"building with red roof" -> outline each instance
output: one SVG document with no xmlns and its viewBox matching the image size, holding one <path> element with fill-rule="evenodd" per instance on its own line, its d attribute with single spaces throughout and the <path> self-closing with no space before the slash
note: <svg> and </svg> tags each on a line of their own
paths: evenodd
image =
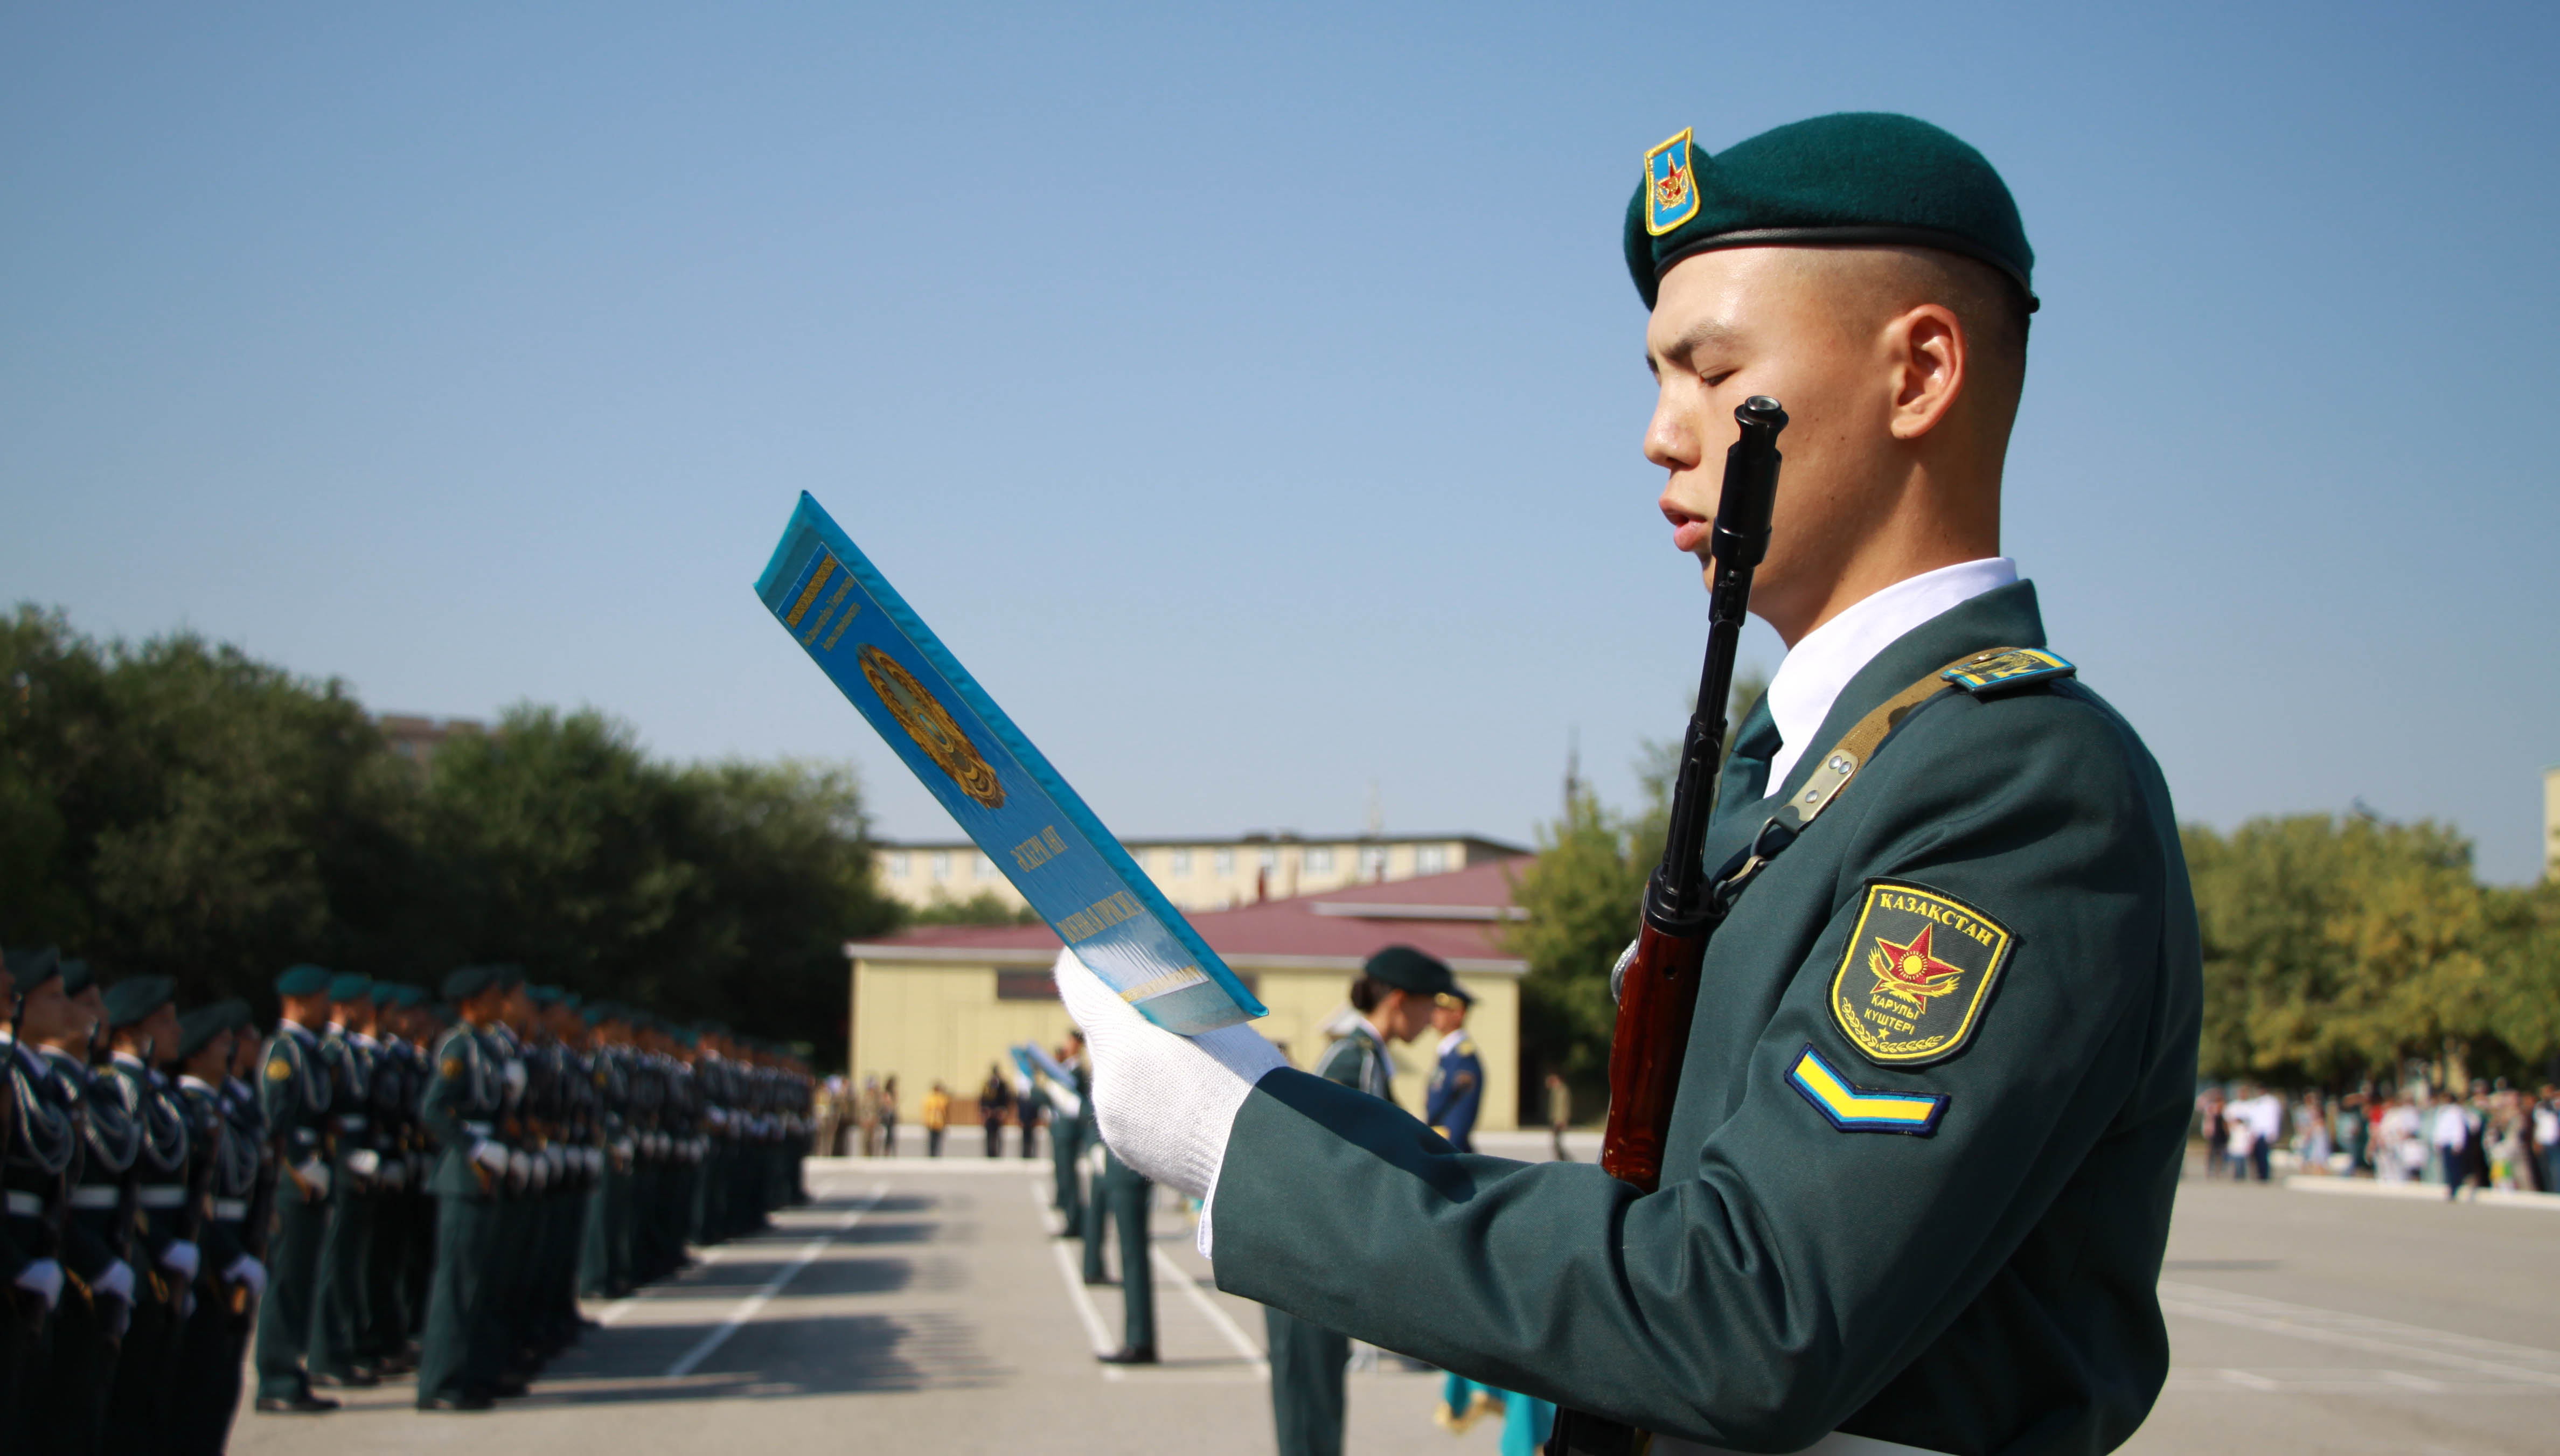
<svg viewBox="0 0 2560 1456">
<path fill-rule="evenodd" d="M 1468 1025 L 1487 1073 L 1483 1128 L 1514 1127 L 1519 1096 L 1519 981 L 1527 965 L 1505 946 L 1504 930 L 1526 913 L 1513 905 L 1512 887 L 1529 856 L 1478 863 L 1452 873 L 1357 886 L 1188 916 L 1193 926 L 1272 1011 L 1257 1027 L 1302 1066 L 1311 1065 L 1331 1040 L 1327 1026 L 1348 1011 L 1347 989 L 1368 956 L 1390 944 L 1408 944 L 1445 960 L 1475 1001 Z M 1055 1048 L 1070 1027 L 1048 976 L 1061 942 L 1045 925 L 930 926 L 844 947 L 852 968 L 852 1067 L 857 1075 L 896 1075 L 912 1096 L 937 1079 L 965 1100 L 993 1066 L 1010 1068 L 1008 1048 L 1027 1042 Z M 1426 1041 L 1395 1049 L 1397 1099 L 1418 1113 L 1436 1049 Z"/>
</svg>

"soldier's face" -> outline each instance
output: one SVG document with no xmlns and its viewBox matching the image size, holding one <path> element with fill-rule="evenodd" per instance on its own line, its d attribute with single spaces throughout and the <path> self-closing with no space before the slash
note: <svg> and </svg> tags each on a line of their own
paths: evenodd
<svg viewBox="0 0 2560 1456">
<path fill-rule="evenodd" d="M 49 977 L 26 993 L 20 1034 L 30 1043 L 58 1042 L 72 1039 L 80 1017 L 71 998 L 64 994 L 60 977 Z"/>
<path fill-rule="evenodd" d="M 1463 1007 L 1435 1005 L 1432 1016 L 1433 1031 L 1443 1034 L 1458 1030 L 1463 1026 L 1466 1013 Z"/>
<path fill-rule="evenodd" d="M 1659 502 L 1678 550 L 1694 556 L 1711 581 L 1710 541 L 1726 450 L 1739 437 L 1733 409 L 1752 395 L 1775 397 L 1791 418 L 1779 442 L 1784 458 L 1767 558 L 1756 574 L 1752 607 L 1791 643 L 1825 615 L 1871 535 L 1886 522 L 1909 474 L 1912 448 L 1896 409 L 1909 329 L 1886 294 L 1899 256 L 1889 250 L 1763 247 L 1705 251 L 1679 262 L 1664 276 L 1647 332 L 1647 356 L 1658 381 L 1658 400 L 1643 441 L 1646 457 L 1669 473 Z"/>
<path fill-rule="evenodd" d="M 182 1032 L 174 1005 L 164 1003 L 144 1021 L 139 1029 L 141 1037 L 153 1049 L 150 1054 L 154 1061 L 163 1063 L 173 1060 L 181 1040 Z"/>
</svg>

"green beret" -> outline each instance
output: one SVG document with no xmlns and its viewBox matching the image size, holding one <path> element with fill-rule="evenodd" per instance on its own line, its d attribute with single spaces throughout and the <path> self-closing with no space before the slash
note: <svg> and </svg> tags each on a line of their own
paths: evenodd
<svg viewBox="0 0 2560 1456">
<path fill-rule="evenodd" d="M 60 963 L 60 974 L 62 978 L 64 993 L 69 996 L 76 996 L 89 989 L 96 984 L 93 970 L 86 959 L 64 957 Z"/>
<path fill-rule="evenodd" d="M 497 968 L 488 966 L 464 966 L 448 974 L 441 986 L 442 997 L 447 1002 L 458 1005 L 480 995 L 499 983 Z"/>
<path fill-rule="evenodd" d="M 300 998 L 321 995 L 329 990 L 333 977 L 329 971 L 315 965 L 298 964 L 281 973 L 274 982 L 274 990 L 280 996 Z"/>
<path fill-rule="evenodd" d="M 491 967 L 495 983 L 499 988 L 511 991 L 526 982 L 526 974 L 521 966 L 506 964 Z"/>
<path fill-rule="evenodd" d="M 23 995 L 60 974 L 61 960 L 58 949 L 52 945 L 39 948 L 9 950 L 5 952 L 6 963 L 17 991 Z"/>
<path fill-rule="evenodd" d="M 1694 147 L 1687 129 L 1651 150 L 1624 224 L 1626 264 L 1648 309 L 1655 307 L 1660 278 L 1678 261 L 1702 250 L 1753 245 L 1915 245 L 1953 252 L 1991 265 L 2014 280 L 2033 310 L 2032 254 L 2013 197 L 1981 152 L 1940 128 L 1907 115 L 1855 111 L 1818 117 L 1765 131 L 1712 157 Z"/>
<path fill-rule="evenodd" d="M 560 1005 L 572 1010 L 579 1009 L 583 1003 L 583 999 L 579 994 L 561 989 L 558 996 L 558 1000 Z"/>
<path fill-rule="evenodd" d="M 558 1002 L 561 994 L 559 988 L 545 984 L 529 985 L 527 991 L 528 997 L 537 1007 L 547 1008 Z"/>
<path fill-rule="evenodd" d="M 412 984 L 401 984 L 397 987 L 397 1005 L 402 1009 L 416 1009 L 426 1001 L 427 993 L 423 987 Z"/>
<path fill-rule="evenodd" d="M 1364 965 L 1363 974 L 1390 987 L 1416 993 L 1431 995 L 1454 992 L 1457 986 L 1447 965 L 1438 959 L 1409 946 L 1391 945 L 1373 954 Z"/>
<path fill-rule="evenodd" d="M 175 1055 L 182 1061 L 196 1055 L 214 1039 L 235 1030 L 228 1004 L 217 1004 L 183 1013 L 179 1020 L 181 1034 Z"/>
<path fill-rule="evenodd" d="M 446 1002 L 439 1001 L 423 1007 L 424 1012 L 440 1024 L 451 1025 L 457 1018 L 452 1006 Z"/>
<path fill-rule="evenodd" d="M 239 998 L 228 998 L 215 1004 L 208 1010 L 220 1014 L 228 1027 L 234 1030 L 255 1030 L 256 1018 L 247 1002 Z"/>
<path fill-rule="evenodd" d="M 167 976 L 146 975 L 124 979 L 106 989 L 103 998 L 108 1027 L 119 1029 L 137 1024 L 149 1018 L 158 1008 L 175 999 L 175 981 Z"/>
<path fill-rule="evenodd" d="M 350 972 L 337 974 L 329 983 L 328 994 L 332 1003 L 349 1003 L 371 1000 L 373 993 L 373 980 L 363 973 Z"/>
</svg>

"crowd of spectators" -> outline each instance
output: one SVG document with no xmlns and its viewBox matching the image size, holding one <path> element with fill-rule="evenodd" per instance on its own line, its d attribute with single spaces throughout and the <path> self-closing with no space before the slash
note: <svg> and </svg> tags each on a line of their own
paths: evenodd
<svg viewBox="0 0 2560 1456">
<path fill-rule="evenodd" d="M 2560 1089 L 2547 1084 L 2535 1092 L 2475 1080 L 2466 1096 L 2420 1084 L 2401 1091 L 2362 1090 L 2331 1096 L 2317 1090 L 2291 1095 L 2246 1082 L 2208 1085 L 2197 1096 L 2196 1117 L 2206 1176 L 2267 1182 L 2279 1171 L 2443 1185 L 2450 1199 L 2467 1187 L 2560 1194 Z"/>
</svg>

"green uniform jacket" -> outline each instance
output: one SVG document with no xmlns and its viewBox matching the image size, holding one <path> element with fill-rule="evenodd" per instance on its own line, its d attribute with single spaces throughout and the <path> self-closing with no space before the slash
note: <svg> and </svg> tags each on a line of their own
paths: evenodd
<svg viewBox="0 0 2560 1456">
<path fill-rule="evenodd" d="M 286 1022 L 268 1040 L 262 1053 L 262 1067 L 258 1084 L 258 1106 L 269 1136 L 279 1141 L 284 1159 L 295 1166 L 327 1153 L 332 1084 L 318 1054 L 318 1039 L 307 1030 Z M 288 1190 L 278 1197 L 292 1196 Z"/>
<path fill-rule="evenodd" d="M 426 1190 L 429 1194 L 484 1198 L 493 1190 L 471 1163 L 474 1150 L 493 1134 L 490 1121 L 500 1109 L 503 1094 L 498 1075 L 479 1033 L 466 1024 L 449 1029 L 437 1043 L 419 1117 L 420 1125 L 438 1149 Z"/>
<path fill-rule="evenodd" d="M 2196 924 L 2166 789 L 2135 731 L 2087 687 L 2070 680 L 1989 699 L 1944 695 L 1908 717 L 1840 799 L 1749 889 L 1709 945 L 1660 1191 L 1645 1197 L 1593 1167 L 1462 1156 L 1401 1110 L 1287 1068 L 1264 1077 L 1237 1115 L 1213 1196 L 1219 1286 L 1480 1380 L 1671 1433 L 1745 1450 L 1795 1452 L 1835 1428 L 1950 1453 L 2107 1450 L 2138 1427 L 2164 1379 L 2168 1348 L 2155 1292 L 2192 1096 L 2201 990 Z M 2014 932 L 2013 949 L 1963 1051 L 1931 1065 L 1882 1065 L 1862 1055 L 1833 1017 L 1833 975 L 1865 947 L 1851 942 L 1870 877 L 1889 877 L 1957 896 Z M 1885 649 L 1843 691 L 1812 747 L 1827 748 L 1873 706 L 1969 650 L 2044 643 L 2032 585 L 2018 582 L 1949 610 Z M 1841 1129 L 1790 1079 L 1809 1048 L 1854 1087 L 1948 1098 L 1930 1136 Z M 1776 799 L 1719 818 L 1704 855 L 1716 867 L 1746 844 Z M 1808 751 L 1788 793 L 1822 756 Z"/>
</svg>

